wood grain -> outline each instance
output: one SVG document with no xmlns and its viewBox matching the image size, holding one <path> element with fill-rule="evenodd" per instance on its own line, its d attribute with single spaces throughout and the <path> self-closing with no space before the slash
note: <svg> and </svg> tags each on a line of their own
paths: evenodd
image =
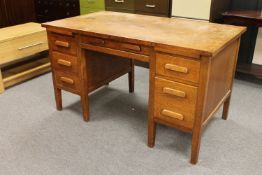
<svg viewBox="0 0 262 175">
<path fill-rule="evenodd" d="M 125 74 L 129 73 L 129 91 L 133 93 L 134 85 L 134 60 L 148 62 L 150 66 L 148 124 L 148 146 L 152 148 L 155 144 L 156 128 L 157 123 L 173 127 L 192 134 L 191 164 L 196 164 L 198 160 L 202 130 L 220 106 L 225 105 L 225 114 L 227 116 L 230 99 L 229 97 L 232 89 L 233 76 L 239 39 L 245 28 L 232 26 L 213 24 L 194 20 L 172 19 L 111 12 L 100 12 L 87 15 L 43 24 L 48 29 L 50 51 L 52 55 L 58 51 L 61 56 L 52 56 L 52 67 L 57 108 L 62 109 L 61 94 L 61 89 L 80 95 L 84 121 L 89 121 L 89 105 L 88 94 L 96 89 Z M 78 77 L 71 70 L 67 70 L 55 66 L 57 59 L 64 58 L 75 66 L 74 61 L 78 62 Z M 55 40 L 67 42 L 74 48 L 74 52 L 59 48 L 55 44 Z M 58 77 L 64 77 L 72 79 L 75 87 L 60 83 Z"/>
</svg>

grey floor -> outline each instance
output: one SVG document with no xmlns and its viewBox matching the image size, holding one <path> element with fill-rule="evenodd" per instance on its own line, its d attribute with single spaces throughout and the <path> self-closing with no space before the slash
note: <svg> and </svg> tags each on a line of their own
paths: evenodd
<svg viewBox="0 0 262 175">
<path fill-rule="evenodd" d="M 123 77 L 115 81 L 91 95 L 91 122 L 85 123 L 82 119 L 79 97 L 71 94 L 64 93 L 64 109 L 61 113 L 55 110 L 53 91 L 51 82 L 51 74 L 47 74 L 8 89 L 5 93 L 0 95 L 0 175 L 124 175 L 176 175 L 210 175 L 245 175 L 249 174 L 256 175 L 262 175 L 262 86 L 238 80 L 235 81 L 229 120 L 224 122 L 221 118 L 221 109 L 203 133 L 199 162 L 195 167 L 189 163 L 191 139 L 190 135 L 169 127 L 159 126 L 157 130 L 156 146 L 152 149 L 148 148 L 146 144 L 147 138 L 147 109 L 148 87 L 148 70 L 136 67 L 136 91 L 133 95 L 128 93 L 127 76 Z"/>
</svg>

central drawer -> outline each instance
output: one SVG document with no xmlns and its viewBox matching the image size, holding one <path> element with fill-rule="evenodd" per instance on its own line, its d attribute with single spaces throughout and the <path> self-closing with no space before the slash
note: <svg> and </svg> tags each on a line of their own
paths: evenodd
<svg viewBox="0 0 262 175">
<path fill-rule="evenodd" d="M 156 118 L 188 128 L 192 128 L 195 114 L 197 97 L 197 87 L 192 86 L 179 83 L 156 77 L 155 80 L 155 89 L 154 93 L 155 99 L 154 114 L 155 118 Z"/>
<path fill-rule="evenodd" d="M 102 47 L 109 48 L 122 51 L 130 52 L 143 55 L 150 55 L 150 53 L 152 50 L 152 48 L 146 46 L 136 45 L 138 44 L 126 43 L 122 42 L 122 43 L 117 41 L 105 39 L 93 37 L 86 36 L 82 36 L 81 39 L 81 43 L 86 44 L 88 44 Z"/>
</svg>

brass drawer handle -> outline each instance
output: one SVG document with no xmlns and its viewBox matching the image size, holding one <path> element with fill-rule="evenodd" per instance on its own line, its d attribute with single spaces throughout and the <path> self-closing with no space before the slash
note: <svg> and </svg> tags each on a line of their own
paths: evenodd
<svg viewBox="0 0 262 175">
<path fill-rule="evenodd" d="M 127 44 L 121 44 L 121 46 L 122 48 L 136 51 L 141 51 L 141 47 L 137 45 Z"/>
<path fill-rule="evenodd" d="M 146 4 L 145 6 L 149 8 L 155 8 L 157 6 L 155 5 Z"/>
<path fill-rule="evenodd" d="M 172 64 L 165 64 L 165 69 L 177 72 L 184 73 L 188 73 L 188 68 L 180 66 L 179 66 Z"/>
<path fill-rule="evenodd" d="M 18 48 L 19 51 L 27 49 L 33 47 L 44 44 L 44 42 L 41 42 L 37 43 L 29 45 L 22 47 Z"/>
<path fill-rule="evenodd" d="M 161 112 L 161 114 L 175 119 L 183 121 L 181 120 L 184 120 L 184 116 L 182 114 L 174 112 L 169 110 L 163 109 Z"/>
<path fill-rule="evenodd" d="M 57 63 L 64 66 L 71 67 L 72 65 L 73 64 L 69 61 L 67 61 L 62 59 L 58 59 Z"/>
<path fill-rule="evenodd" d="M 69 48 L 70 46 L 69 42 L 60 41 L 56 40 L 58 41 L 55 41 L 55 45 L 57 46 Z"/>
<path fill-rule="evenodd" d="M 66 77 L 60 77 L 60 80 L 65 83 L 67 83 L 73 85 L 74 84 L 74 80 L 71 79 Z"/>
<path fill-rule="evenodd" d="M 115 0 L 116 3 L 124 3 L 124 0 Z"/>
<path fill-rule="evenodd" d="M 163 88 L 163 93 L 176 96 L 178 97 L 185 98 L 186 97 L 186 93 L 183 91 L 178 90 L 166 87 Z"/>
</svg>

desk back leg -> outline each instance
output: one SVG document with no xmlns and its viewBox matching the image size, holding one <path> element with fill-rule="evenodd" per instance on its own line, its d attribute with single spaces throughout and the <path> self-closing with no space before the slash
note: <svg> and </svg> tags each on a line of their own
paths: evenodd
<svg viewBox="0 0 262 175">
<path fill-rule="evenodd" d="M 3 79 L 1 69 L 0 70 L 0 94 L 4 92 L 5 88 L 4 87 Z"/>
<path fill-rule="evenodd" d="M 132 93 L 134 92 L 134 70 L 135 72 L 134 67 L 134 61 L 132 58 L 130 62 L 131 62 L 131 70 L 128 74 L 129 84 L 129 92 Z"/>
</svg>

